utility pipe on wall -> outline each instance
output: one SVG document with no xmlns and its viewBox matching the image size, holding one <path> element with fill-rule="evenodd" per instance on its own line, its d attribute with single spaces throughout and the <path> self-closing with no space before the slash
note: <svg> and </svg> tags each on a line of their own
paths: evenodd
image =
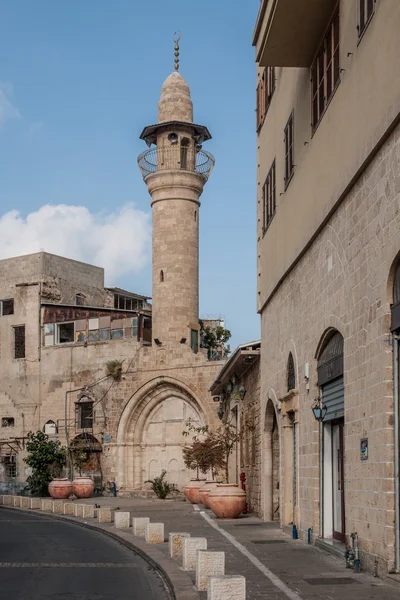
<svg viewBox="0 0 400 600">
<path fill-rule="evenodd" d="M 394 567 L 396 572 L 400 572 L 400 483 L 399 460 L 400 449 L 399 444 L 399 340 L 399 336 L 393 335 L 393 370 L 394 392 L 394 473 L 395 495 L 395 556 Z"/>
</svg>

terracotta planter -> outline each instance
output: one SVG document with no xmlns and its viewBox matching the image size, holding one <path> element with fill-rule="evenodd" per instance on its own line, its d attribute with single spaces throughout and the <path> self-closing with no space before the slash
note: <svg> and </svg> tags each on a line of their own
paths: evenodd
<svg viewBox="0 0 400 600">
<path fill-rule="evenodd" d="M 55 499 L 68 499 L 72 493 L 73 489 L 71 481 L 66 478 L 55 478 L 48 484 L 48 490 L 51 497 Z"/>
<path fill-rule="evenodd" d="M 187 499 L 193 504 L 197 504 L 201 503 L 201 500 L 199 492 L 199 488 L 204 486 L 206 480 L 193 480 L 188 484 L 184 487 L 183 491 Z"/>
<path fill-rule="evenodd" d="M 77 477 L 73 480 L 72 485 L 72 490 L 74 494 L 77 498 L 88 498 L 92 496 L 94 489 L 94 481 L 90 477 L 86 477 L 82 476 L 83 477 Z"/>
<path fill-rule="evenodd" d="M 241 514 L 245 507 L 246 501 L 246 493 L 235 484 L 219 484 L 209 493 L 208 500 L 211 509 L 218 518 L 225 519 L 232 519 L 236 518 Z"/>
<path fill-rule="evenodd" d="M 218 483 L 214 481 L 210 481 L 212 482 L 206 482 L 204 486 L 199 489 L 200 500 L 203 505 L 207 508 L 210 508 L 209 502 L 209 498 L 208 498 L 211 491 L 217 487 Z"/>
</svg>

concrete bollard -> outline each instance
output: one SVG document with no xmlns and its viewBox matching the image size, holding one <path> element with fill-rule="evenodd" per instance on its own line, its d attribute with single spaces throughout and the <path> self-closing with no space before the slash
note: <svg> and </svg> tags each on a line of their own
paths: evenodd
<svg viewBox="0 0 400 600">
<path fill-rule="evenodd" d="M 198 550 L 197 552 L 196 567 L 196 586 L 198 591 L 207 591 L 208 577 L 213 576 L 220 576 L 225 575 L 225 552 L 218 551 Z"/>
<path fill-rule="evenodd" d="M 182 541 L 182 565 L 184 571 L 195 571 L 196 569 L 197 550 L 207 550 L 207 539 L 204 537 L 194 537 L 192 538 L 184 538 Z"/>
<path fill-rule="evenodd" d="M 63 508 L 64 502 L 61 500 L 54 500 L 52 504 L 52 512 L 55 514 L 63 514 Z"/>
<path fill-rule="evenodd" d="M 66 515 L 74 516 L 74 510 L 75 506 L 74 504 L 70 502 L 67 502 L 63 504 L 63 514 Z"/>
<path fill-rule="evenodd" d="M 83 507 L 83 518 L 95 518 L 95 507 L 92 505 L 88 505 L 84 504 Z"/>
<path fill-rule="evenodd" d="M 227 598 L 230 600 L 246 600 L 246 581 L 244 576 L 212 576 L 208 578 L 207 596 L 207 600 L 219 600 Z"/>
<path fill-rule="evenodd" d="M 133 535 L 140 537 L 145 537 L 146 526 L 150 523 L 150 519 L 147 517 L 141 517 L 137 518 L 133 518 L 132 521 Z"/>
<path fill-rule="evenodd" d="M 107 509 L 98 509 L 98 522 L 101 523 L 112 523 L 112 515 L 111 510 Z"/>
<path fill-rule="evenodd" d="M 42 501 L 40 498 L 30 498 L 30 504 L 29 508 L 31 509 L 40 510 Z"/>
<path fill-rule="evenodd" d="M 76 503 L 74 505 L 74 516 L 80 518 L 84 517 L 83 516 L 83 506 L 85 505 Z"/>
<path fill-rule="evenodd" d="M 26 496 L 21 498 L 21 508 L 30 508 L 30 498 Z"/>
<path fill-rule="evenodd" d="M 13 497 L 10 495 L 4 495 L 3 498 L 3 504 L 9 506 L 13 505 Z"/>
<path fill-rule="evenodd" d="M 146 543 L 153 544 L 159 544 L 164 543 L 164 523 L 147 523 L 145 531 L 145 539 Z"/>
<path fill-rule="evenodd" d="M 41 506 L 41 510 L 44 511 L 52 512 L 53 506 L 53 501 L 50 499 L 49 499 L 45 498 L 47 499 L 42 499 Z"/>
<path fill-rule="evenodd" d="M 114 524 L 116 528 L 121 529 L 129 528 L 130 526 L 130 512 L 116 511 L 114 514 Z"/>
<path fill-rule="evenodd" d="M 182 558 L 182 540 L 190 537 L 190 533 L 182 533 L 176 532 L 178 533 L 169 533 L 169 555 L 171 558 L 180 559 Z"/>
</svg>

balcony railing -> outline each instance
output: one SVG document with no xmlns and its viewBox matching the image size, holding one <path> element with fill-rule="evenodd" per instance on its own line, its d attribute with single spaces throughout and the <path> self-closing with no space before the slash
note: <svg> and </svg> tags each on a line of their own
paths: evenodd
<svg viewBox="0 0 400 600">
<path fill-rule="evenodd" d="M 152 148 L 141 153 L 138 158 L 138 164 L 144 179 L 149 175 L 164 170 L 180 170 L 196 172 L 200 175 L 207 181 L 215 164 L 215 159 L 212 154 L 202 150 L 198 151 L 191 147 L 177 146 Z"/>
</svg>

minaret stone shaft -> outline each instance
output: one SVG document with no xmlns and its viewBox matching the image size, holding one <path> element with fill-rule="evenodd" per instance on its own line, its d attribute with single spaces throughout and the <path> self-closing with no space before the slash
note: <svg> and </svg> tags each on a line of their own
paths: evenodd
<svg viewBox="0 0 400 600">
<path fill-rule="evenodd" d="M 199 199 L 215 161 L 211 154 L 202 151 L 201 144 L 211 137 L 206 127 L 193 124 L 193 109 L 188 84 L 176 70 L 164 82 L 158 107 L 158 124 L 145 128 L 140 136 L 151 148 L 139 156 L 138 163 L 151 196 L 152 218 L 152 291 L 153 306 L 152 315 L 153 338 L 157 344 L 170 345 L 186 340 L 197 352 L 199 324 Z"/>
</svg>

